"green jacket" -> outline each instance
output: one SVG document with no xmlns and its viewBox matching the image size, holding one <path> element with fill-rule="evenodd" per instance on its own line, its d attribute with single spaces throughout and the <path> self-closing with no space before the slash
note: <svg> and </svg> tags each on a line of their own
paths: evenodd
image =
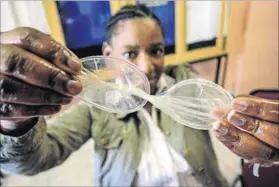
<svg viewBox="0 0 279 187">
<path fill-rule="evenodd" d="M 12 137 L 1 134 L 1 148 L 0 152 L 1 160 L 1 171 L 29 175 L 33 175 L 61 164 L 73 151 L 78 150 L 88 139 L 93 138 L 95 142 L 95 178 L 95 186 L 132 186 L 136 179 L 139 162 L 141 158 L 144 136 L 144 125 L 141 125 L 140 115 L 134 114 L 123 116 L 102 111 L 84 104 L 78 104 L 55 118 L 51 119 L 46 122 L 45 118 L 40 118 L 37 124 L 27 133 L 19 137 Z M 209 135 L 208 131 L 197 130 L 189 128 L 177 123 L 161 112 L 160 115 L 159 126 L 175 150 L 182 154 L 194 170 L 194 174 L 203 185 L 215 187 L 228 185 L 220 172 L 217 163 Z M 174 77 L 178 81 L 196 77 L 187 66 L 171 67 L 165 71 L 167 74 Z"/>
</svg>

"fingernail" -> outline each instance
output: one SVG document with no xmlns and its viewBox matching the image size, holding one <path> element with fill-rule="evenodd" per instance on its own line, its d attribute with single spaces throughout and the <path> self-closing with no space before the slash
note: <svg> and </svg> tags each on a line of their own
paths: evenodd
<svg viewBox="0 0 279 187">
<path fill-rule="evenodd" d="M 241 126 L 245 125 L 246 121 L 247 121 L 246 118 L 242 117 L 241 115 L 236 113 L 235 111 L 231 111 L 228 116 L 228 121 L 234 125 L 239 126 Z"/>
<path fill-rule="evenodd" d="M 239 111 L 237 112 L 242 112 L 246 110 L 248 106 L 248 105 L 245 101 L 237 100 L 237 99 L 233 101 L 232 105 L 234 110 Z"/>
<path fill-rule="evenodd" d="M 75 80 L 71 80 L 69 81 L 68 81 L 67 85 L 67 89 L 71 94 L 75 95 L 80 93 L 82 89 L 82 87 L 81 83 Z"/>
<path fill-rule="evenodd" d="M 221 122 L 215 122 L 213 125 L 213 129 L 219 134 L 223 136 L 227 135 L 229 131 L 227 128 L 222 126 Z"/>
<path fill-rule="evenodd" d="M 72 70 L 76 72 L 80 72 L 81 68 L 81 64 L 78 59 L 74 58 L 72 58 L 72 57 L 68 59 L 68 65 Z"/>
</svg>

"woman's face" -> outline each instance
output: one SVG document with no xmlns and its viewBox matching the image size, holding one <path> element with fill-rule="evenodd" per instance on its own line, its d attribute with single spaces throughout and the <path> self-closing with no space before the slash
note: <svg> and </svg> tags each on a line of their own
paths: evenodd
<svg viewBox="0 0 279 187">
<path fill-rule="evenodd" d="M 137 19 L 132 19 L 120 21 L 117 26 L 114 34 L 111 39 L 111 45 L 105 43 L 103 47 L 103 54 L 107 56 L 112 56 L 127 60 L 136 64 L 147 76 L 150 82 L 151 88 L 151 92 L 154 93 L 155 92 L 157 83 L 163 71 L 164 65 L 164 41 L 163 37 L 162 32 L 157 22 L 150 18 L 135 18 Z"/>
</svg>

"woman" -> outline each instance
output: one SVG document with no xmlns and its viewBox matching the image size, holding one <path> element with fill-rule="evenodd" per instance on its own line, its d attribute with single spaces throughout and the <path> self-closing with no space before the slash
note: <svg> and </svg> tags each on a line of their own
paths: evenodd
<svg viewBox="0 0 279 187">
<path fill-rule="evenodd" d="M 160 128 L 176 151 L 182 155 L 193 170 L 193 174 L 181 176 L 191 185 L 226 186 L 226 182 L 219 171 L 208 133 L 204 131 L 195 130 L 176 123 L 165 115 L 155 110 L 149 103 L 140 112 L 124 116 L 108 113 L 83 104 L 79 104 L 57 117 L 47 122 L 41 116 L 53 114 L 58 112 L 62 104 L 67 104 L 71 101 L 72 97 L 80 92 L 82 87 L 76 76 L 68 76 L 78 74 L 80 70 L 80 64 L 77 58 L 69 51 L 54 41 L 48 36 L 33 29 L 20 28 L 1 35 L 1 63 L 1 97 L 1 140 L 3 147 L 1 151 L 1 169 L 7 172 L 33 175 L 49 169 L 62 163 L 74 151 L 83 145 L 89 138 L 93 138 L 95 142 L 95 186 L 143 186 L 142 176 L 146 169 L 142 159 L 145 123 L 152 123 Z M 103 45 L 103 55 L 128 60 L 136 64 L 141 70 L 145 72 L 151 84 L 153 94 L 159 93 L 178 81 L 196 77 L 185 65 L 170 69 L 168 75 L 163 73 L 164 53 L 163 29 L 159 20 L 149 9 L 142 5 L 124 7 L 111 18 L 107 26 L 107 41 Z M 165 176 L 160 176 L 160 180 L 151 185 L 162 185 Z M 215 115 L 220 114 L 220 110 L 216 110 Z M 239 150 L 235 145 L 233 151 Z M 259 145 L 256 150 L 262 150 Z M 253 148 L 248 154 L 253 153 Z"/>
</svg>

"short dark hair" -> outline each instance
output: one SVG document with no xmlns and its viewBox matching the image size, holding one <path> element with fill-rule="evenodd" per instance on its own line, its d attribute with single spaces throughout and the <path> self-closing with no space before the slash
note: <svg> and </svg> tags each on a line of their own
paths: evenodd
<svg viewBox="0 0 279 187">
<path fill-rule="evenodd" d="M 149 8 L 142 4 L 138 4 L 136 5 L 128 5 L 123 7 L 114 15 L 110 18 L 107 24 L 106 29 L 107 39 L 109 43 L 119 22 L 119 21 L 123 20 L 139 18 L 151 18 L 156 21 L 159 26 L 161 30 L 163 35 L 164 35 L 164 31 L 160 20 Z"/>
</svg>

